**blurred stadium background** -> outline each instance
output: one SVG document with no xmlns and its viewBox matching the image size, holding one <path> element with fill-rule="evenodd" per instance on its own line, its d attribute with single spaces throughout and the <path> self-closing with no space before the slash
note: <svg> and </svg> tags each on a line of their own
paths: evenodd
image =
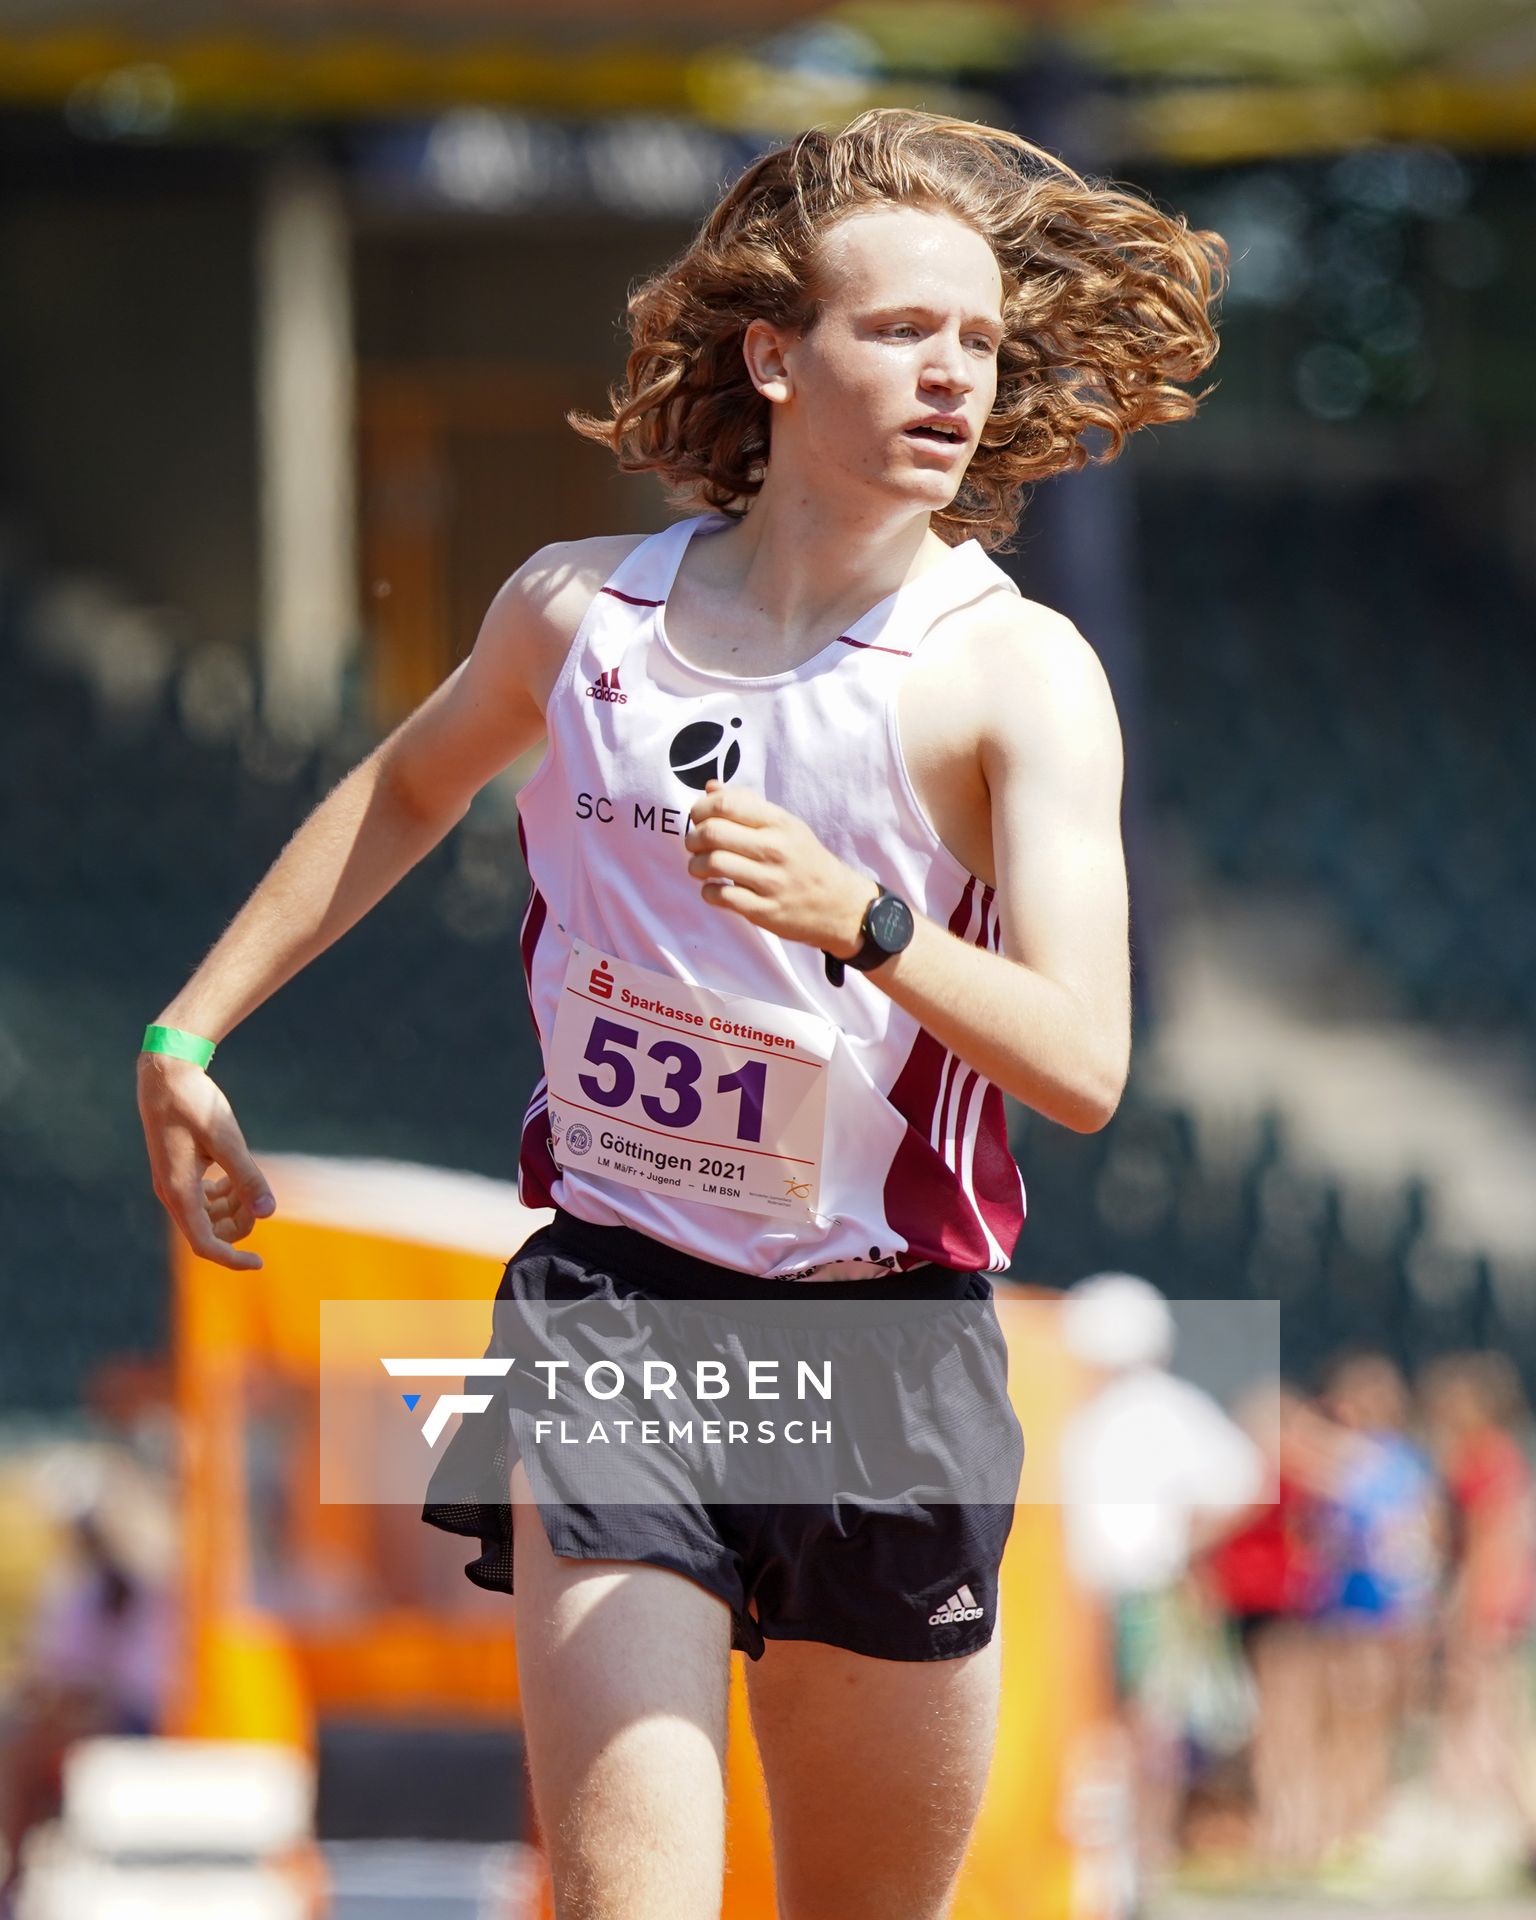
<svg viewBox="0 0 1536 1920">
<path fill-rule="evenodd" d="M 1089 0 L 943 4 L 562 0 L 0 0 L 0 1397 L 8 1459 L 153 1431 L 172 1334 L 166 1224 L 149 1187 L 129 1068 L 141 1026 L 183 980 L 310 807 L 465 654 L 495 586 L 544 541 L 666 521 L 664 502 L 564 426 L 620 369 L 627 285 L 681 248 L 726 179 L 784 134 L 883 102 L 922 105 L 1016 127 L 1089 170 L 1131 179 L 1232 244 L 1217 392 L 1179 432 L 1137 437 L 1119 463 L 1037 489 L 1009 565 L 1026 593 L 1068 611 L 1105 657 L 1126 725 L 1137 996 L 1136 1064 L 1120 1116 L 1089 1138 L 1013 1115 L 1031 1206 L 1014 1278 L 1055 1288 L 1105 1268 L 1146 1275 L 1171 1297 L 1280 1300 L 1285 1371 L 1302 1386 L 1341 1348 L 1372 1346 L 1413 1377 L 1445 1351 L 1500 1349 L 1536 1390 L 1536 843 L 1530 761 L 1536 595 L 1536 7 L 1523 0 Z M 256 1150 L 405 1160 L 507 1179 L 536 1058 L 516 949 L 524 885 L 513 807 L 521 766 L 355 931 L 231 1037 L 219 1072 Z M 0 1538 L 0 1655 L 19 1673 L 46 1529 Z"/>
</svg>

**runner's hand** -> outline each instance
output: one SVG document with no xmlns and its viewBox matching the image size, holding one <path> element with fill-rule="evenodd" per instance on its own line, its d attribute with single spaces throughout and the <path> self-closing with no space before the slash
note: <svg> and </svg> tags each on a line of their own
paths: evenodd
<svg viewBox="0 0 1536 1920">
<path fill-rule="evenodd" d="M 165 1054 L 139 1055 L 138 1096 L 156 1195 L 193 1251 L 201 1257 L 234 1270 L 260 1270 L 264 1264 L 256 1253 L 235 1251 L 234 1244 L 250 1235 L 256 1219 L 275 1211 L 275 1202 L 265 1179 L 248 1150 L 227 1098 L 201 1067 Z"/>
<path fill-rule="evenodd" d="M 800 941 L 846 959 L 859 952 L 862 914 L 879 892 L 872 879 L 834 856 L 798 817 L 748 789 L 729 788 L 712 779 L 692 810 L 685 845 L 691 855 L 687 871 L 702 883 L 704 901 L 734 912 L 782 938 Z"/>
</svg>

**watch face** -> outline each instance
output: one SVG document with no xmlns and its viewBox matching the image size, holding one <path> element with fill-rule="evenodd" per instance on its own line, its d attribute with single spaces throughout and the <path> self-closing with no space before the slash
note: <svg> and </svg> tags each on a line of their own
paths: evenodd
<svg viewBox="0 0 1536 1920">
<path fill-rule="evenodd" d="M 870 934 L 877 944 L 888 954 L 900 952 L 910 943 L 914 929 L 914 921 L 910 909 L 904 901 L 892 894 L 884 894 L 870 907 L 867 924 Z"/>
</svg>

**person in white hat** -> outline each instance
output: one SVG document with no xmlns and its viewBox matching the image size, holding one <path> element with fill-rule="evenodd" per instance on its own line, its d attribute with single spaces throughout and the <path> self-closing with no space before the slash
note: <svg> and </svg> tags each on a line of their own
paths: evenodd
<svg viewBox="0 0 1536 1920">
<path fill-rule="evenodd" d="M 1114 1676 L 1135 1801 L 1135 1860 L 1125 1867 L 1128 1887 L 1172 1863 L 1175 1827 L 1184 1784 L 1182 1741 L 1193 1686 L 1204 1688 L 1199 1707 L 1212 1738 L 1236 1741 L 1245 1730 L 1246 1689 L 1238 1668 L 1214 1665 L 1200 1676 L 1186 1660 L 1175 1675 L 1170 1639 L 1183 1623 L 1163 1604 L 1181 1588 L 1195 1549 L 1219 1537 L 1265 1495 L 1267 1472 L 1260 1449 L 1208 1393 L 1168 1371 L 1177 1340 L 1174 1316 L 1166 1298 L 1144 1278 L 1122 1273 L 1101 1273 L 1070 1289 L 1061 1308 L 1064 1343 L 1095 1379 L 1098 1388 L 1068 1424 L 1061 1443 L 1062 1496 L 1069 1565 L 1074 1578 L 1103 1604 L 1112 1639 Z"/>
</svg>

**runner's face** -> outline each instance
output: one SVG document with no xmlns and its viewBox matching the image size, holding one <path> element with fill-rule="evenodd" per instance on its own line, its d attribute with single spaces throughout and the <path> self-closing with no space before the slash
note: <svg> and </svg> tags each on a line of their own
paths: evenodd
<svg viewBox="0 0 1536 1920">
<path fill-rule="evenodd" d="M 946 214 L 905 207 L 881 207 L 843 219 L 823 240 L 820 285 L 824 308 L 810 334 L 786 343 L 784 358 L 790 373 L 788 404 L 773 408 L 773 458 L 784 454 L 820 491 L 832 485 L 897 494 L 934 511 L 952 502 L 995 400 L 1003 291 L 1000 270 L 990 245 L 980 234 Z M 964 438 L 955 444 L 909 432 L 914 420 L 941 413 L 961 428 Z"/>
</svg>

